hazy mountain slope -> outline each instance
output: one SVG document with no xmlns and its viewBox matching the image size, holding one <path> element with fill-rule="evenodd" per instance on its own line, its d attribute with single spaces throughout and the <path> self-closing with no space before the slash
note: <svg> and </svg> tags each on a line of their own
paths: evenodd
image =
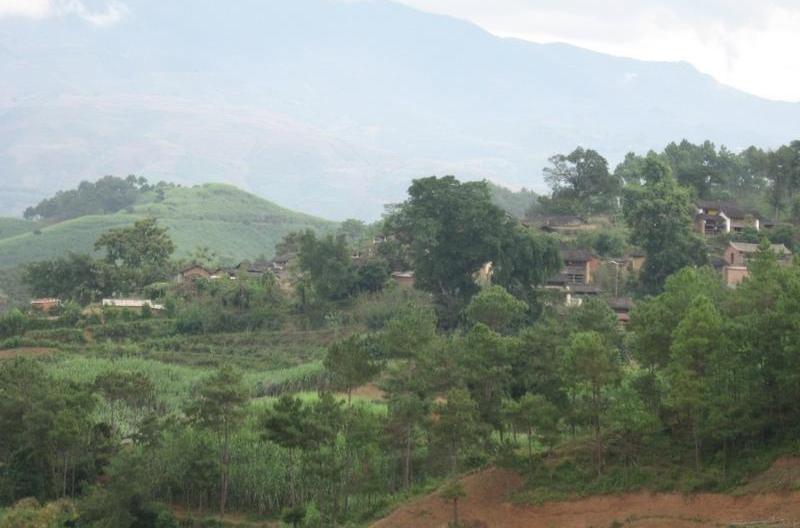
<svg viewBox="0 0 800 528">
<path fill-rule="evenodd" d="M 208 247 L 224 261 L 231 262 L 263 256 L 272 256 L 275 243 L 291 231 L 309 228 L 324 229 L 335 224 L 310 216 L 293 212 L 228 185 L 209 184 L 190 188 L 167 189 L 163 203 L 146 202 L 134 207 L 132 211 L 106 215 L 85 216 L 42 228 L 39 234 L 28 233 L 0 240 L 0 268 L 7 268 L 33 261 L 60 256 L 67 252 L 92 252 L 95 239 L 107 229 L 125 226 L 145 217 L 156 217 L 163 226 L 169 227 L 169 233 L 177 247 L 176 256 L 185 257 L 198 247 Z"/>
<path fill-rule="evenodd" d="M 0 207 L 18 211 L 35 194 L 106 174 L 140 173 L 150 178 L 184 182 L 227 181 L 299 209 L 332 217 L 376 217 L 384 203 L 400 200 L 411 177 L 448 173 L 536 188 L 547 156 L 581 144 L 599 149 L 616 160 L 629 150 L 659 148 L 672 139 L 713 140 L 737 148 L 753 144 L 772 146 L 800 136 L 800 105 L 764 101 L 716 83 L 687 64 L 651 63 L 607 56 L 564 45 L 542 45 L 497 38 L 466 22 L 426 14 L 381 0 L 354 2 L 326 0 L 242 0 L 222 6 L 215 0 L 128 0 L 130 15 L 115 27 L 97 29 L 71 17 L 36 22 L 0 21 L 0 171 L 10 191 L 0 196 Z"/>
<path fill-rule="evenodd" d="M 0 240 L 33 231 L 38 228 L 38 224 L 34 222 L 15 218 L 8 218 L 0 217 Z"/>
</svg>

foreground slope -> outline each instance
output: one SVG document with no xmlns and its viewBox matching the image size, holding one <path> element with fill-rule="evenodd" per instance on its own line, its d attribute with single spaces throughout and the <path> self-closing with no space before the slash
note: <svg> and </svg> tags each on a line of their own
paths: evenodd
<svg viewBox="0 0 800 528">
<path fill-rule="evenodd" d="M 176 245 L 178 257 L 186 257 L 199 247 L 206 247 L 228 262 L 272 256 L 275 244 L 288 232 L 310 228 L 323 230 L 334 225 L 330 222 L 289 210 L 228 185 L 218 184 L 207 184 L 190 188 L 180 187 L 167 190 L 163 201 L 146 200 L 129 210 L 108 215 L 85 216 L 45 227 L 36 232 L 28 232 L 0 240 L 0 268 L 12 267 L 29 262 L 63 255 L 66 251 L 79 252 L 91 252 L 95 240 L 106 230 L 131 224 L 137 220 L 149 217 L 157 218 L 161 224 L 169 228 L 169 233 Z"/>
<path fill-rule="evenodd" d="M 683 137 L 696 142 L 710 139 L 736 149 L 754 144 L 765 147 L 782 144 L 800 135 L 800 105 L 763 100 L 722 85 L 687 64 L 635 61 L 558 44 L 540 44 L 496 37 L 471 24 L 451 18 L 426 14 L 388 1 L 348 2 L 325 0 L 240 0 L 220 9 L 218 0 L 140 0 L 125 2 L 129 12 L 116 24 L 99 30 L 78 17 L 68 15 L 35 21 L 0 19 L 0 173 L 9 177 L 0 184 L 0 210 L 19 211 L 53 189 L 105 174 L 139 174 L 149 178 L 188 183 L 227 181 L 294 208 L 333 218 L 377 218 L 384 204 L 399 200 L 412 177 L 453 173 L 464 179 L 488 178 L 502 184 L 536 187 L 548 156 L 581 145 L 596 148 L 616 162 L 629 150 L 644 152 Z"/>
<path fill-rule="evenodd" d="M 522 487 L 522 480 L 516 473 L 492 468 L 467 477 L 463 482 L 467 496 L 459 506 L 461 518 L 466 521 L 482 521 L 484 526 L 495 528 L 605 528 L 610 526 L 632 528 L 710 528 L 738 526 L 788 528 L 800 525 L 800 491 L 769 492 L 735 497 L 727 495 L 704 493 L 689 495 L 677 493 L 639 493 L 593 497 L 572 501 L 546 503 L 540 506 L 514 505 L 509 496 Z M 374 524 L 372 528 L 443 528 L 451 520 L 452 506 L 444 503 L 436 493 L 402 507 L 384 519 Z"/>
</svg>

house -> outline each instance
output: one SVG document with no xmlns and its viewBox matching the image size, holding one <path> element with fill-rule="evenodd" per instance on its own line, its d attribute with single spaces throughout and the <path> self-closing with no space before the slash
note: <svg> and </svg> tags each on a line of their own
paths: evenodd
<svg viewBox="0 0 800 528">
<path fill-rule="evenodd" d="M 164 309 L 163 305 L 153 303 L 151 300 L 135 299 L 110 299 L 102 299 L 102 306 L 104 307 L 126 309 L 136 309 L 141 310 L 146 306 L 152 310 L 156 310 L 159 311 Z"/>
<path fill-rule="evenodd" d="M 399 285 L 403 287 L 412 288 L 415 283 L 415 275 L 414 271 L 396 271 L 391 274 L 391 278 Z"/>
<path fill-rule="evenodd" d="M 736 233 L 741 232 L 748 228 L 752 228 L 758 231 L 762 228 L 762 219 L 759 213 L 753 209 L 743 208 L 732 202 L 704 200 L 696 202 L 696 213 L 694 219 L 695 230 L 706 236 L 712 236 L 724 233 Z"/>
<path fill-rule="evenodd" d="M 725 283 L 729 286 L 735 286 L 741 283 L 749 274 L 748 266 L 750 258 L 758 252 L 760 244 L 731 242 L 726 249 L 724 255 L 725 266 L 722 271 Z M 788 263 L 791 259 L 792 253 L 784 244 L 772 244 L 771 249 L 782 263 Z"/>
<path fill-rule="evenodd" d="M 646 258 L 646 254 L 642 251 L 632 251 L 625 259 L 627 264 L 627 268 L 629 272 L 637 273 L 640 272 L 644 265 Z"/>
<path fill-rule="evenodd" d="M 56 298 L 41 298 L 37 299 L 31 300 L 30 305 L 33 310 L 41 312 L 47 314 L 61 306 L 61 300 Z"/>
<path fill-rule="evenodd" d="M 202 266 L 196 264 L 192 264 L 180 270 L 178 274 L 175 278 L 175 282 L 182 283 L 186 282 L 189 283 L 199 279 L 210 279 L 211 273 Z"/>
<path fill-rule="evenodd" d="M 590 298 L 597 298 L 602 294 L 602 290 L 599 288 L 594 286 L 583 284 L 569 284 L 562 290 L 565 294 L 565 304 L 568 306 L 578 306 L 582 305 L 584 301 Z"/>
<path fill-rule="evenodd" d="M 564 265 L 561 272 L 550 280 L 547 284 L 554 285 L 567 285 L 574 284 L 589 285 L 594 282 L 593 274 L 599 268 L 600 262 L 590 251 L 583 249 L 561 249 L 560 255 Z"/>
<path fill-rule="evenodd" d="M 632 299 L 628 298 L 610 298 L 607 302 L 609 306 L 617 316 L 618 322 L 623 326 L 627 325 L 630 320 L 630 313 L 634 304 Z"/>
</svg>

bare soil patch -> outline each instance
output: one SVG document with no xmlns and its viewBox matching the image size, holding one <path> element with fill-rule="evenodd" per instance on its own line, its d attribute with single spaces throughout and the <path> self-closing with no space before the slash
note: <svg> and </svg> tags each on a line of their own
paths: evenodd
<svg viewBox="0 0 800 528">
<path fill-rule="evenodd" d="M 800 492 L 775 492 L 734 496 L 718 494 L 697 494 L 688 496 L 676 493 L 658 494 L 645 492 L 613 496 L 601 496 L 572 501 L 546 503 L 540 506 L 526 506 L 511 504 L 509 495 L 523 486 L 518 474 L 496 468 L 491 468 L 464 478 L 463 482 L 467 496 L 460 505 L 461 518 L 469 522 L 481 521 L 489 528 L 694 528 L 768 527 L 779 528 L 800 527 Z M 415 501 L 398 509 L 388 517 L 374 524 L 372 528 L 444 528 L 451 519 L 451 506 L 443 502 L 437 493 Z"/>
<path fill-rule="evenodd" d="M 367 399 L 371 401 L 378 401 L 376 402 L 384 401 L 385 397 L 384 391 L 379 388 L 374 384 L 371 383 L 357 388 L 352 391 L 352 396 Z"/>
<path fill-rule="evenodd" d="M 20 348 L 0 350 L 0 360 L 4 360 L 13 359 L 19 357 L 44 357 L 52 355 L 56 353 L 58 349 L 48 348 L 22 347 Z"/>
</svg>

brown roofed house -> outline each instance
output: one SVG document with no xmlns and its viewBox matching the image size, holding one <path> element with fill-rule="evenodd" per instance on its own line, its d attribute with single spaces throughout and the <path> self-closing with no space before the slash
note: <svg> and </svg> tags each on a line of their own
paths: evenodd
<svg viewBox="0 0 800 528">
<path fill-rule="evenodd" d="M 696 203 L 695 228 L 698 232 L 707 236 L 712 236 L 724 233 L 734 233 L 741 232 L 748 228 L 752 228 L 759 232 L 762 226 L 762 218 L 756 210 L 742 207 L 732 202 L 709 200 L 701 200 Z"/>
<path fill-rule="evenodd" d="M 726 249 L 724 254 L 725 266 L 723 269 L 723 275 L 725 282 L 728 286 L 735 286 L 741 283 L 749 274 L 748 264 L 753 255 L 755 255 L 759 249 L 759 244 L 734 242 L 731 242 Z M 772 244 L 771 249 L 776 255 L 781 263 L 788 264 L 791 260 L 792 252 L 782 244 Z"/>
<path fill-rule="evenodd" d="M 176 282 L 181 283 L 187 282 L 188 283 L 201 279 L 208 279 L 212 274 L 202 266 L 197 264 L 192 264 L 180 270 L 176 278 Z"/>
</svg>

